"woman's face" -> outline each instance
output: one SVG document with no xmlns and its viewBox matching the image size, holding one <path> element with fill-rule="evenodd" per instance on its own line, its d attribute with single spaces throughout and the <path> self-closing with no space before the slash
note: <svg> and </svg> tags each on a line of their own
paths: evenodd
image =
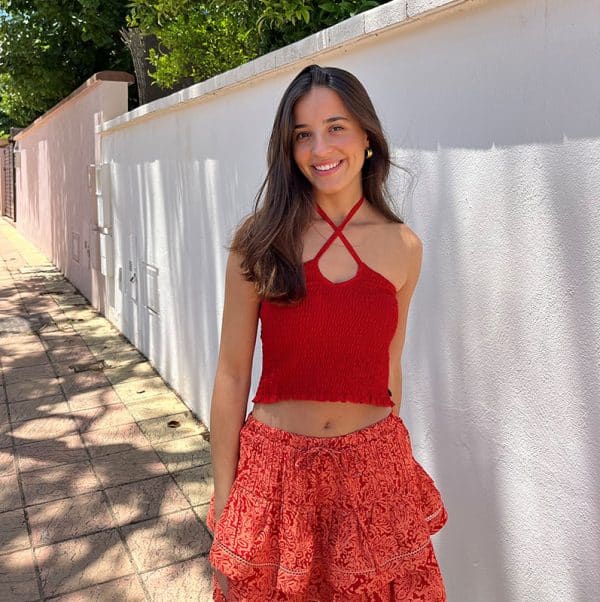
<svg viewBox="0 0 600 602">
<path fill-rule="evenodd" d="M 369 145 L 367 134 L 349 112 L 336 92 L 326 87 L 319 86 L 313 88 L 296 102 L 293 113 L 294 121 L 294 130 L 293 155 L 297 166 L 311 184 L 316 202 L 326 198 L 342 201 L 355 201 L 362 196 L 361 170 L 363 166 L 366 149 Z"/>
</svg>

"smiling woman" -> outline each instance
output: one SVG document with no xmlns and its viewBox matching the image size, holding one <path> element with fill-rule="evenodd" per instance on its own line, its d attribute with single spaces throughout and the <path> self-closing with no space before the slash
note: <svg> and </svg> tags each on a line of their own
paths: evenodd
<svg viewBox="0 0 600 602">
<path fill-rule="evenodd" d="M 314 200 L 322 206 L 330 202 L 337 202 L 342 198 L 360 198 L 362 191 L 362 169 L 369 144 L 368 136 L 359 123 L 348 111 L 337 92 L 325 87 L 315 87 L 295 104 L 294 111 L 295 131 L 293 156 L 297 166 L 313 187 Z"/>
<path fill-rule="evenodd" d="M 214 570 L 214 600 L 303 602 L 307 601 L 372 602 L 444 601 L 445 590 L 430 538 L 446 522 L 447 514 L 436 486 L 413 456 L 408 432 L 398 415 L 402 388 L 401 363 L 409 304 L 419 276 L 423 248 L 417 235 L 392 212 L 385 197 L 385 182 L 390 166 L 388 147 L 373 106 L 362 84 L 346 70 L 313 66 L 305 68 L 291 83 L 279 104 L 269 144 L 267 177 L 257 196 L 254 213 L 236 230 L 227 265 L 225 300 L 218 367 L 214 386 L 210 422 L 215 488 L 206 521 L 214 536 L 209 558 Z M 261 324 L 263 366 L 252 413 L 245 418 L 258 320 Z"/>
</svg>

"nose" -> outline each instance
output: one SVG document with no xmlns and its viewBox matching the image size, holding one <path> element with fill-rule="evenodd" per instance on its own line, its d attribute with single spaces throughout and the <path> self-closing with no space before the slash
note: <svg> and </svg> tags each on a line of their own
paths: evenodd
<svg viewBox="0 0 600 602">
<path fill-rule="evenodd" d="M 317 158 L 323 157 L 327 155 L 330 149 L 330 145 L 327 139 L 323 136 L 319 134 L 312 135 L 312 146 L 311 150 L 313 155 Z"/>
</svg>

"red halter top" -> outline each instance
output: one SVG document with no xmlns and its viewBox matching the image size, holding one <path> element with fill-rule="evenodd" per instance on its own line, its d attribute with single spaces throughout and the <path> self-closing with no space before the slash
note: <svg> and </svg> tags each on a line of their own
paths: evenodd
<svg viewBox="0 0 600 602">
<path fill-rule="evenodd" d="M 398 308 L 395 287 L 392 282 L 362 262 L 342 231 L 364 201 L 363 196 L 353 207 L 338 228 L 316 202 L 316 209 L 334 230 L 317 255 L 304 263 L 307 294 L 299 303 L 292 305 L 277 305 L 263 299 L 260 304 L 259 315 L 261 322 L 262 360 L 262 373 L 253 403 L 272 403 L 285 399 L 331 401 L 341 401 L 393 407 L 388 383 L 389 375 L 389 346 L 394 335 L 398 320 Z M 336 284 L 323 275 L 318 266 L 319 259 L 338 235 L 358 265 L 357 273 L 350 279 Z"/>
</svg>

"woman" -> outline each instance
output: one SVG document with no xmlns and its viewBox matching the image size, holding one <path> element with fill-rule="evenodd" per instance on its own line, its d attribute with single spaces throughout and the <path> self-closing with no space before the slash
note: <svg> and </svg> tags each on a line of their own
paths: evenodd
<svg viewBox="0 0 600 602">
<path fill-rule="evenodd" d="M 444 586 L 429 536 L 444 525 L 447 514 L 433 481 L 413 458 L 408 433 L 398 415 L 402 388 L 401 361 L 409 303 L 420 272 L 422 246 L 418 236 L 389 209 L 384 193 L 390 163 L 388 147 L 368 93 L 354 76 L 344 70 L 311 65 L 300 72 L 285 91 L 276 115 L 268 150 L 268 173 L 256 201 L 254 213 L 241 224 L 234 237 L 227 264 L 225 300 L 219 356 L 211 408 L 211 441 L 215 487 L 206 522 L 214 537 L 209 559 L 214 569 L 214 600 L 320 602 L 445 600 Z M 253 355 L 259 317 L 264 361 L 252 412 L 245 421 Z"/>
</svg>

